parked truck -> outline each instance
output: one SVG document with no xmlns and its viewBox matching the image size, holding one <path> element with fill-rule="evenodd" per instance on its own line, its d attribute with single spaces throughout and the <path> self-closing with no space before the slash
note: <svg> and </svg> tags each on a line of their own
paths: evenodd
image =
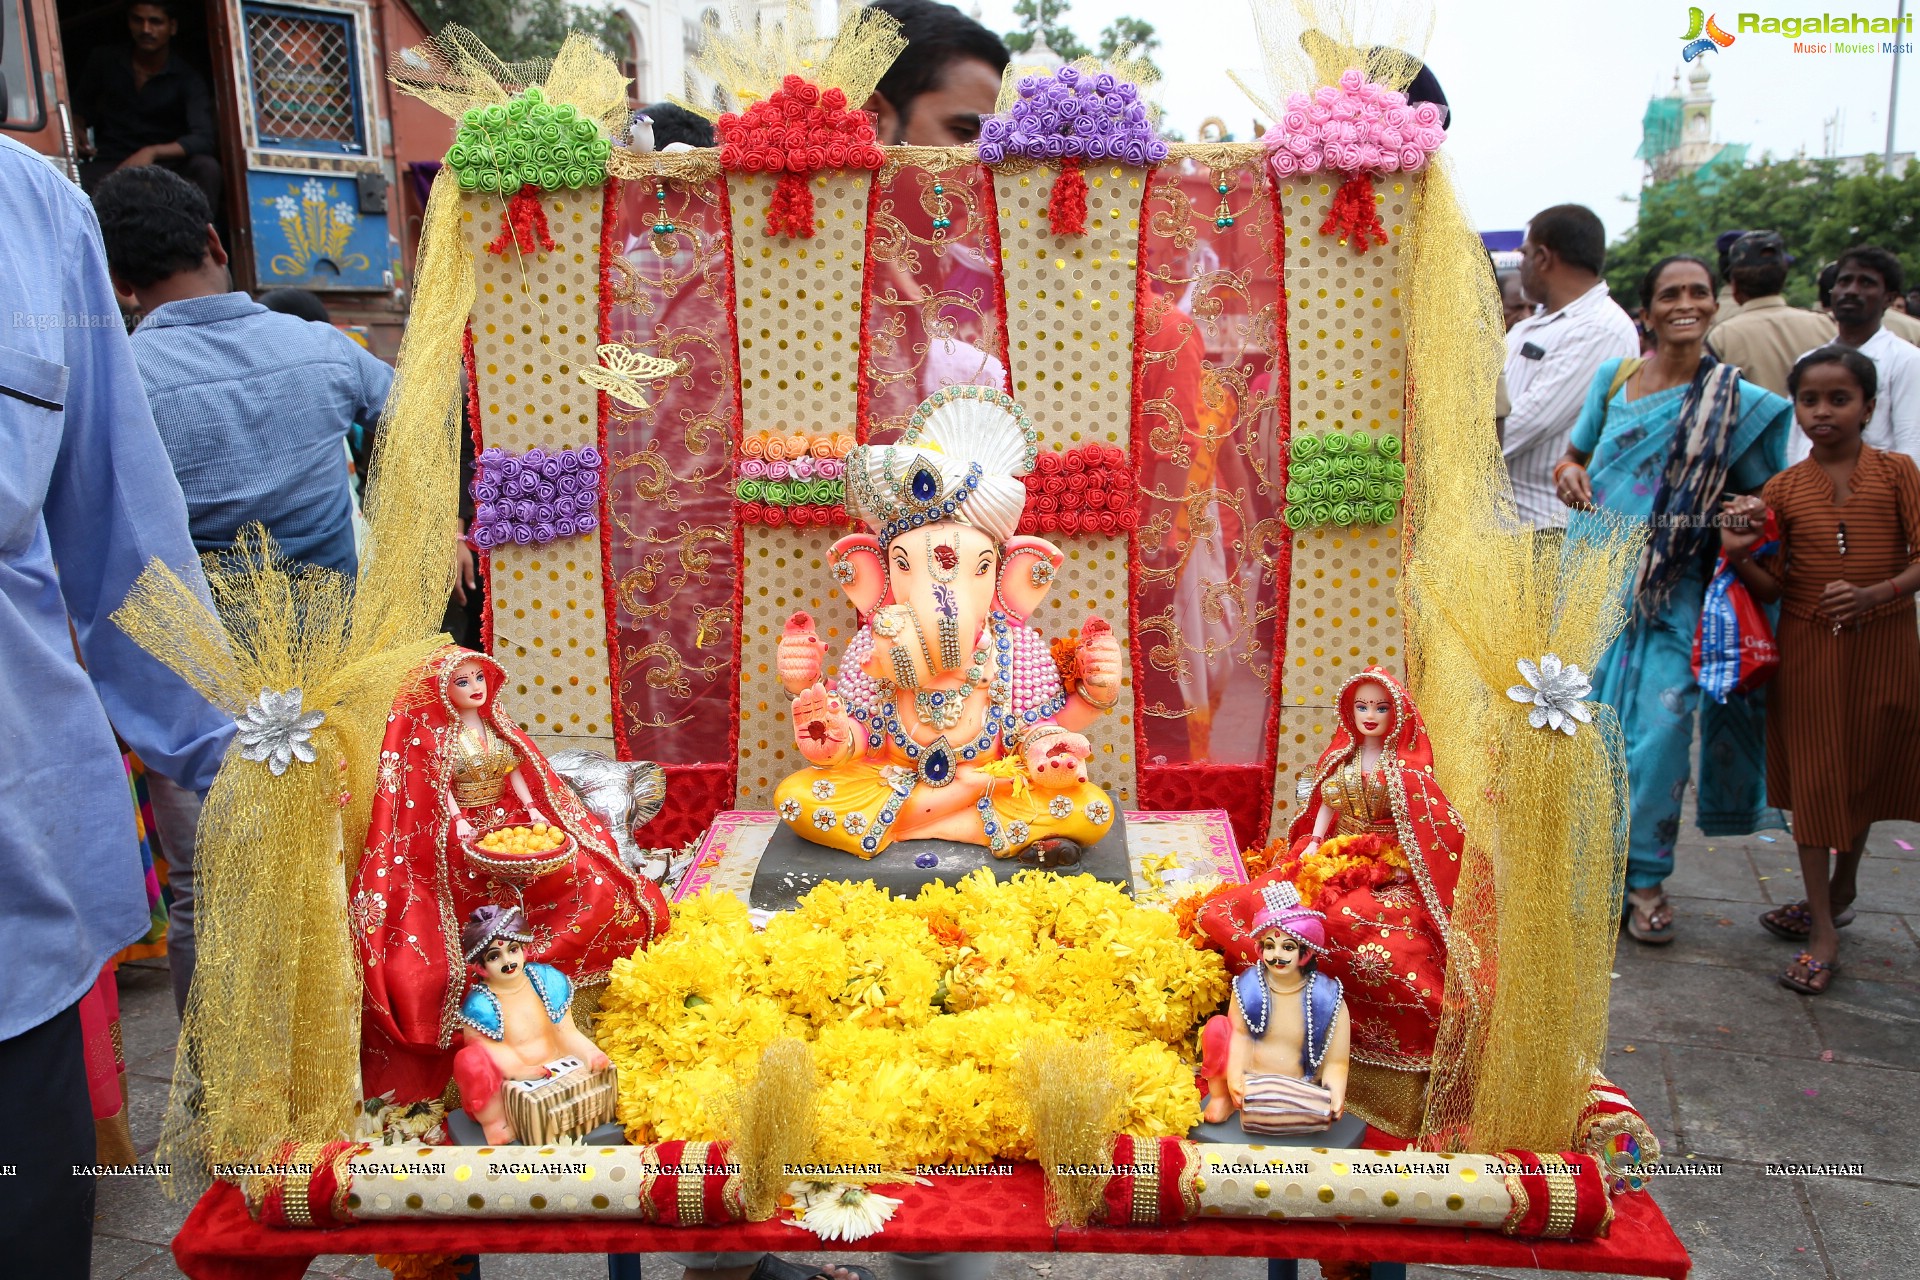
<svg viewBox="0 0 1920 1280">
<path fill-rule="evenodd" d="M 452 123 L 431 108 L 394 90 L 386 76 L 389 54 L 425 40 L 428 29 L 404 0 L 172 0 L 172 52 L 211 86 L 221 202 L 215 218 L 229 249 L 235 288 L 258 292 L 283 287 L 305 288 L 322 295 L 336 323 L 349 328 L 385 359 L 395 357 L 406 310 L 406 290 L 428 183 L 452 137 Z M 0 0 L 0 127 L 78 183 L 88 148 L 75 96 L 94 50 L 129 41 L 126 0 Z"/>
</svg>

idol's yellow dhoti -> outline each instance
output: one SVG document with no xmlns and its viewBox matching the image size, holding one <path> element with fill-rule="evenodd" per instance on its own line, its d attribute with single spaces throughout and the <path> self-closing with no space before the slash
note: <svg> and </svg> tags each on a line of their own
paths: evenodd
<svg viewBox="0 0 1920 1280">
<path fill-rule="evenodd" d="M 830 769 L 804 768 L 786 778 L 776 789 L 775 802 L 780 818 L 806 840 L 870 859 L 891 845 L 895 836 L 883 814 L 900 812 L 914 793 L 895 790 L 914 770 L 890 748 L 883 756 L 859 760 Z M 1043 837 L 1059 836 L 1088 847 L 1102 838 L 1111 827 L 1115 813 L 1108 794 L 1089 781 L 1063 791 L 1048 791 L 1002 779 L 993 789 L 992 810 L 1007 843 L 1001 856 L 1010 856 Z M 863 842 L 873 837 L 871 849 Z M 929 784 L 916 781 L 915 789 Z"/>
</svg>

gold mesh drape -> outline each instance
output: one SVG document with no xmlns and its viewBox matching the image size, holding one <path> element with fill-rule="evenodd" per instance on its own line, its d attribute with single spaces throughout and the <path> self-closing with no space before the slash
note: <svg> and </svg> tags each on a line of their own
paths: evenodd
<svg viewBox="0 0 1920 1280">
<path fill-rule="evenodd" d="M 390 78 L 397 87 L 458 121 L 467 110 L 507 101 L 529 87 L 539 86 L 549 102 L 571 104 L 583 117 L 595 121 L 615 143 L 624 137 L 629 121 L 628 80 L 591 40 L 577 32 L 569 32 L 555 56 L 506 63 L 497 58 L 474 33 L 454 24 L 423 43 L 392 54 L 389 63 Z"/>
<path fill-rule="evenodd" d="M 1436 773 L 1470 835 L 1452 915 L 1448 978 L 1421 1141 L 1445 1150 L 1566 1149 L 1589 1082 L 1604 1053 L 1610 970 L 1624 870 L 1625 760 L 1619 727 L 1610 709 L 1593 704 L 1594 720 L 1571 736 L 1534 727 L 1506 691 L 1523 679 L 1515 663 L 1552 653 L 1590 673 L 1625 621 L 1619 592 L 1641 546 L 1639 528 L 1596 516 L 1577 516 L 1567 533 L 1525 531 L 1515 518 L 1506 472 L 1491 423 L 1493 386 L 1504 354 L 1499 303 L 1486 258 L 1443 164 L 1424 173 L 1402 264 L 1408 311 L 1411 413 L 1409 501 L 1414 540 L 1408 568 L 1414 690 L 1435 742 Z"/>
<path fill-rule="evenodd" d="M 732 0 L 730 17 L 719 29 L 708 27 L 703 45 L 693 61 L 730 97 L 735 111 L 769 96 L 790 73 L 822 89 L 842 89 L 850 109 L 859 110 L 871 96 L 880 80 L 907 46 L 898 22 L 889 14 L 857 4 L 842 6 L 838 29 L 831 38 L 818 35 L 810 0 L 788 0 L 782 16 L 763 19 L 757 7 Z M 725 109 L 689 94 L 675 103 L 706 118 L 715 120 Z"/>
<path fill-rule="evenodd" d="M 1323 0 L 1254 0 L 1252 11 L 1263 65 L 1257 74 L 1227 73 L 1270 120 L 1280 120 L 1287 95 L 1337 83 L 1346 69 L 1362 69 L 1370 80 L 1395 90 L 1404 90 L 1421 68 L 1434 21 L 1433 7 L 1422 0 L 1385 0 L 1372 4 Z"/>
<path fill-rule="evenodd" d="M 227 558 L 209 564 L 210 609 L 191 584 L 156 564 L 143 575 L 114 619 L 132 636 L 228 713 L 238 715 L 264 691 L 300 690 L 302 707 L 326 716 L 313 732 L 314 762 L 293 761 L 280 775 L 231 751 L 206 800 L 197 834 L 198 956 L 158 1158 L 171 1166 L 171 1189 L 191 1194 L 228 1164 L 265 1164 L 283 1141 L 320 1141 L 348 1133 L 358 1101 L 359 976 L 347 925 L 345 884 L 365 839 L 379 745 L 391 698 L 404 674 L 443 641 L 437 630 L 453 582 L 450 543 L 457 522 L 459 350 L 473 291 L 471 265 L 459 243 L 457 197 L 450 176 L 435 183 L 423 228 L 412 312 L 375 449 L 367 506 L 369 533 L 356 584 L 331 571 L 290 569 L 256 526 Z"/>
<path fill-rule="evenodd" d="M 453 582 L 451 539 L 457 530 L 462 335 L 475 291 L 473 263 L 462 239 L 459 195 L 450 173 L 435 181 L 423 221 L 412 303 L 397 370 L 376 441 L 366 503 L 368 534 L 356 583 L 328 571 L 290 568 L 258 529 L 208 572 L 210 603 L 191 582 L 153 564 L 137 583 L 115 621 L 214 702 L 237 717 L 265 692 L 299 691 L 301 709 L 325 717 L 311 729 L 314 759 L 272 772 L 267 763 L 230 753 L 207 799 L 198 833 L 199 953 L 159 1155 L 171 1168 L 170 1191 L 193 1193 L 211 1177 L 230 1176 L 257 1195 L 261 1179 L 221 1167 L 272 1163 L 283 1144 L 329 1140 L 351 1132 L 358 1103 L 359 975 L 347 923 L 345 884 L 364 845 L 384 724 L 399 682 L 445 638 L 437 634 Z M 504 65 L 464 30 L 454 29 L 393 60 L 396 84 L 452 115 L 505 99 L 534 83 L 612 132 L 625 128 L 625 83 L 611 62 L 571 34 L 552 61 Z"/>
</svg>

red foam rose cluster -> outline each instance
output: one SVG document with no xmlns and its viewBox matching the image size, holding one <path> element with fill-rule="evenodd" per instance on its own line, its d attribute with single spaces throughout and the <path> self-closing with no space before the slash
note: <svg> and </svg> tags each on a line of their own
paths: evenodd
<svg viewBox="0 0 1920 1280">
<path fill-rule="evenodd" d="M 885 158 L 877 143 L 873 118 L 863 111 L 849 109 L 844 93 L 838 87 L 822 90 L 797 75 L 787 75 L 779 89 L 741 113 L 725 113 L 716 121 L 723 167 L 735 171 L 808 173 L 829 169 L 880 169 Z"/>
<path fill-rule="evenodd" d="M 854 522 L 843 505 L 805 505 L 791 506 L 754 502 L 736 504 L 736 518 L 743 524 L 758 524 L 770 527 L 819 528 L 852 526 Z"/>
<path fill-rule="evenodd" d="M 1111 535 L 1131 531 L 1138 523 L 1137 492 L 1127 451 L 1117 446 L 1090 442 L 1062 452 L 1042 452 L 1037 456 L 1034 471 L 1024 478 L 1028 498 L 1020 527 L 1021 533 L 1090 533 Z"/>
</svg>

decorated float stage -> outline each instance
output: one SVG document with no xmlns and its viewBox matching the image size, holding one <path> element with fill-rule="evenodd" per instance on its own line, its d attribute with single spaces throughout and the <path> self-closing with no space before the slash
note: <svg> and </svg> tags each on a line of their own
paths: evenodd
<svg viewBox="0 0 1920 1280">
<path fill-rule="evenodd" d="M 794 1249 L 799 1228 L 880 1251 L 1092 1251 L 1451 1263 L 1684 1276 L 1688 1258 L 1645 1190 L 1659 1143 L 1600 1069 L 1624 855 L 1619 732 L 1582 677 L 1613 636 L 1639 533 L 1582 517 L 1563 538 L 1516 533 L 1490 417 L 1501 334 L 1491 272 L 1447 178 L 1440 111 L 1409 99 L 1412 36 L 1263 17 L 1270 132 L 1257 144 L 1167 144 L 1128 66 L 1013 70 L 977 148 L 883 148 L 857 108 L 901 46 L 889 19 L 859 10 L 829 37 L 800 14 L 708 53 L 739 102 L 711 151 L 627 150 L 624 82 L 576 39 L 548 65 L 506 68 L 456 31 L 395 61 L 394 81 L 460 122 L 429 207 L 407 340 L 373 470 L 370 546 L 357 584 L 279 568 L 266 544 L 208 570 L 213 599 L 156 565 L 118 618 L 242 723 L 202 822 L 202 950 L 161 1157 L 197 1204 L 174 1248 L 191 1276 L 295 1275 L 318 1253 L 381 1253 L 402 1274 L 448 1273 L 461 1253 Z M 485 655 L 443 644 L 461 429 L 476 443 L 474 538 L 488 578 Z"/>
</svg>

